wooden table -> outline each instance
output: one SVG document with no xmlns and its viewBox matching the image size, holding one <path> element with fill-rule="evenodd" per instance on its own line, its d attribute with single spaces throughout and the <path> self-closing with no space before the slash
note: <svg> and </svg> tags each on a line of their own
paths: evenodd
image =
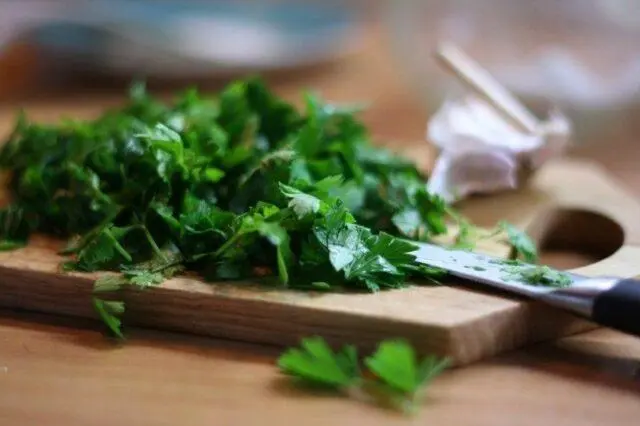
<svg viewBox="0 0 640 426">
<path fill-rule="evenodd" d="M 409 418 L 349 399 L 298 392 L 283 379 L 274 364 L 279 352 L 273 348 L 143 330 L 133 330 L 129 343 L 117 348 L 106 342 L 91 324 L 65 319 L 24 313 L 0 312 L 0 425 L 155 425 L 352 424 L 378 425 L 403 424 L 458 425 L 637 425 L 640 417 L 640 340 L 603 330 L 599 330 L 511 353 L 445 374 L 434 382 L 424 408 L 416 418 Z M 281 93 L 292 97 L 302 87 L 315 87 L 328 99 L 343 100 L 365 99 L 375 104 L 364 116 L 376 138 L 404 143 L 422 139 L 428 112 L 409 96 L 381 43 L 380 34 L 373 29 L 363 52 L 320 69 L 269 77 Z M 111 82 L 97 86 L 79 82 L 62 88 L 40 88 L 24 102 L 35 119 L 54 119 L 61 115 L 90 115 L 121 100 L 112 89 L 123 90 L 124 84 Z M 576 150 L 574 155 L 596 158 L 640 195 L 640 172 L 635 161 L 640 153 L 635 137 L 638 124 L 622 129 L 615 153 L 599 145 Z M 0 123 L 5 131 L 17 105 L 13 101 L 0 107 Z"/>
</svg>

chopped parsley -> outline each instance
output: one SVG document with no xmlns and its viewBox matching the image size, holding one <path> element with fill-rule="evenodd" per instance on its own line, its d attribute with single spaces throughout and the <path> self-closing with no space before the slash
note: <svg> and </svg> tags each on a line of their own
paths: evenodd
<svg viewBox="0 0 640 426">
<path fill-rule="evenodd" d="M 127 103 L 90 121 L 66 120 L 51 125 L 32 122 L 22 113 L 0 153 L 0 169 L 10 173 L 9 190 L 12 204 L 0 209 L 0 251 L 26 246 L 32 233 L 38 232 L 66 240 L 64 271 L 116 272 L 117 276 L 97 279 L 94 292 L 96 311 L 115 335 L 122 336 L 120 318 L 126 307 L 118 299 L 119 290 L 127 286 L 144 289 L 187 271 L 209 281 L 229 281 L 272 276 L 284 287 L 319 291 L 376 291 L 406 286 L 410 279 L 433 283 L 444 271 L 417 263 L 413 241 L 429 241 L 447 233 L 447 224 L 452 220 L 464 225 L 456 243 L 470 248 L 470 225 L 426 189 L 426 177 L 411 162 L 371 143 L 366 127 L 357 119 L 354 108 L 328 104 L 313 94 L 305 94 L 305 109 L 299 110 L 271 92 L 259 78 L 232 82 L 215 96 L 205 96 L 191 88 L 168 103 L 151 96 L 142 84 L 133 84 Z M 528 241 L 513 228 L 506 228 L 513 242 L 524 254 L 533 252 Z"/>
<path fill-rule="evenodd" d="M 538 286 L 555 287 L 560 288 L 570 286 L 573 282 L 570 276 L 563 272 L 551 268 L 545 265 L 532 265 L 519 262 L 506 263 L 502 270 L 505 274 L 505 279 L 509 280 L 513 279 L 531 285 Z"/>
<path fill-rule="evenodd" d="M 34 231 L 67 240 L 65 271 L 112 271 L 120 275 L 96 281 L 94 306 L 114 334 L 121 335 L 119 316 L 125 305 L 116 303 L 118 290 L 125 286 L 148 288 L 186 270 L 207 280 L 226 281 L 273 276 L 285 287 L 320 291 L 345 290 L 368 291 L 404 287 L 411 278 L 435 278 L 443 272 L 417 263 L 412 253 L 417 247 L 407 240 L 428 240 L 446 232 L 448 215 L 444 201 L 426 191 L 426 178 L 411 162 L 373 144 L 353 108 L 327 104 L 314 94 L 305 94 L 305 108 L 300 111 L 271 92 L 259 78 L 232 82 L 215 96 L 206 97 L 193 88 L 185 91 L 170 102 L 162 102 L 150 95 L 142 84 L 133 85 L 128 102 L 90 121 L 66 120 L 50 125 L 32 122 L 22 113 L 0 153 L 0 168 L 10 173 L 9 187 L 12 204 L 0 210 L 0 250 L 24 247 Z"/>
</svg>

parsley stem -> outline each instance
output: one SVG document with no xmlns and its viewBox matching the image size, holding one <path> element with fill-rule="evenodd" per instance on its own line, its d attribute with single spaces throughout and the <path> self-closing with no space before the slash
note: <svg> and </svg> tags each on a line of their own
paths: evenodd
<svg viewBox="0 0 640 426">
<path fill-rule="evenodd" d="M 144 232 L 145 236 L 153 250 L 163 261 L 168 262 L 168 259 L 158 246 L 157 244 L 150 233 L 147 227 L 143 225 L 139 225 L 143 232 Z"/>
<path fill-rule="evenodd" d="M 78 240 L 74 245 L 70 245 L 64 249 L 60 251 L 60 254 L 67 255 L 80 250 L 86 246 L 89 242 L 105 228 L 111 224 L 118 216 L 122 212 L 123 208 L 119 205 L 115 210 L 106 216 L 99 224 L 94 227 Z"/>
<path fill-rule="evenodd" d="M 235 234 L 229 239 L 219 248 L 213 253 L 214 257 L 218 257 L 222 254 L 232 245 L 243 235 L 245 234 L 239 232 Z"/>
<path fill-rule="evenodd" d="M 221 246 L 215 251 L 210 251 L 193 255 L 190 260 L 195 262 L 200 260 L 206 257 L 211 256 L 218 257 L 227 250 L 229 246 L 236 242 L 241 234 L 236 234 L 228 240 Z"/>
<path fill-rule="evenodd" d="M 111 231 L 107 230 L 105 231 L 109 238 L 111 239 L 113 246 L 127 262 L 131 262 L 133 259 L 131 256 L 124 247 L 120 244 Z"/>
<path fill-rule="evenodd" d="M 184 263 L 182 259 L 164 264 L 150 270 L 152 271 L 149 272 L 155 273 L 159 273 L 164 271 L 169 268 L 181 265 Z"/>
</svg>

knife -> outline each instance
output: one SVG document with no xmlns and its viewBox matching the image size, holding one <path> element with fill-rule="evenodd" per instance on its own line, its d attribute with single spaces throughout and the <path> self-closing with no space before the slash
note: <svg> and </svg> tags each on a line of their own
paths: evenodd
<svg viewBox="0 0 640 426">
<path fill-rule="evenodd" d="M 611 328 L 629 334 L 640 336 L 640 280 L 629 278 L 603 276 L 599 277 L 591 277 L 554 270 L 553 271 L 565 274 L 571 281 L 570 285 L 559 288 L 532 284 L 527 282 L 517 274 L 511 273 L 517 268 L 539 266 L 524 263 L 520 266 L 509 266 L 505 260 L 483 254 L 460 250 L 456 250 L 424 243 L 418 243 L 418 249 L 414 253 L 418 262 L 445 270 L 451 275 L 537 300 L 572 313 L 605 327 Z"/>
</svg>

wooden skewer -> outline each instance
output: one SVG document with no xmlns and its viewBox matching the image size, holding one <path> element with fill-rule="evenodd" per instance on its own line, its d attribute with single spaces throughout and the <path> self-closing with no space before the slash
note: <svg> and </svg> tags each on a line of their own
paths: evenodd
<svg viewBox="0 0 640 426">
<path fill-rule="evenodd" d="M 474 91 L 488 102 L 506 119 L 521 130 L 530 133 L 535 133 L 539 125 L 538 119 L 514 96 L 503 86 L 496 81 L 488 72 L 453 44 L 443 43 L 438 46 L 435 53 L 436 59 L 448 70 L 458 77 L 461 82 Z"/>
</svg>

